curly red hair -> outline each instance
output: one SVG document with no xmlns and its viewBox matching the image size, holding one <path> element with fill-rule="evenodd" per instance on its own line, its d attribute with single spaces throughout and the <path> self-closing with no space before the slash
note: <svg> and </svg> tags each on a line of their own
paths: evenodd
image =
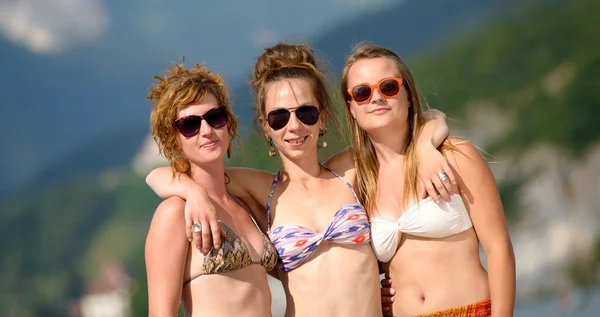
<svg viewBox="0 0 600 317">
<path fill-rule="evenodd" d="M 225 108 L 229 117 L 228 129 L 230 140 L 227 152 L 229 158 L 231 154 L 231 142 L 238 137 L 237 128 L 237 117 L 233 114 L 230 103 L 228 90 L 220 74 L 212 72 L 201 63 L 197 63 L 193 67 L 186 69 L 183 63 L 176 63 L 168 70 L 164 70 L 163 76 L 154 76 L 155 81 L 150 88 L 150 92 L 147 97 L 153 106 L 150 118 L 150 124 L 152 135 L 158 145 L 160 153 L 168 160 L 174 172 L 191 174 L 190 163 L 181 150 L 177 140 L 178 132 L 173 123 L 177 118 L 179 110 L 193 104 L 201 103 L 205 96 L 209 93 L 215 96 L 220 106 Z"/>
</svg>

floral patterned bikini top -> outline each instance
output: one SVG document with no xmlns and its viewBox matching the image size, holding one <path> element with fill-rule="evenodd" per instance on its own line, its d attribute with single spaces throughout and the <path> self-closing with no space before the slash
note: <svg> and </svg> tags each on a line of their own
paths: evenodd
<svg viewBox="0 0 600 317">
<path fill-rule="evenodd" d="M 277 264 L 278 259 L 277 252 L 270 240 L 265 236 L 250 213 L 247 213 L 259 232 L 263 242 L 263 255 L 259 261 L 252 261 L 250 253 L 245 243 L 225 224 L 221 222 L 226 235 L 219 250 L 214 248 L 204 257 L 204 261 L 201 272 L 186 280 L 183 284 L 185 286 L 196 278 L 204 275 L 225 273 L 244 268 L 253 264 L 259 264 L 263 266 L 267 272 L 273 270 Z M 232 196 L 240 206 L 246 210 L 242 204 L 233 196 Z"/>
<path fill-rule="evenodd" d="M 359 201 L 350 183 L 327 167 L 322 166 L 338 178 L 346 183 L 352 192 L 357 202 L 342 206 L 334 215 L 332 220 L 327 228 L 324 232 L 319 233 L 303 227 L 295 225 L 284 225 L 276 227 L 271 233 L 270 228 L 270 207 L 273 194 L 279 178 L 279 172 L 275 176 L 268 199 L 266 208 L 268 219 L 268 233 L 273 244 L 277 249 L 280 261 L 279 269 L 283 271 L 290 271 L 298 267 L 312 255 L 322 241 L 326 240 L 340 244 L 359 245 L 370 243 L 370 230 L 369 223 L 365 209 Z"/>
</svg>

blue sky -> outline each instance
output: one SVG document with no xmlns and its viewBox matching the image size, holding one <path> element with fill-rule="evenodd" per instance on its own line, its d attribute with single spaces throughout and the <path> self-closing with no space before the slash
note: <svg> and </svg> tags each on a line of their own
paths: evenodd
<svg viewBox="0 0 600 317">
<path fill-rule="evenodd" d="M 215 1 L 151 0 L 108 1 L 98 0 L 8 0 L 0 3 L 0 29 L 2 36 L 34 53 L 59 55 L 69 51 L 85 48 L 102 49 L 104 44 L 110 43 L 107 39 L 126 29 L 139 40 L 152 40 L 155 44 L 153 54 L 164 56 L 192 55 L 200 48 L 203 57 L 212 67 L 232 75 L 248 67 L 252 58 L 261 48 L 283 38 L 305 40 L 339 23 L 353 18 L 362 13 L 381 10 L 402 0 L 315 0 L 293 1 L 258 0 Z"/>
</svg>

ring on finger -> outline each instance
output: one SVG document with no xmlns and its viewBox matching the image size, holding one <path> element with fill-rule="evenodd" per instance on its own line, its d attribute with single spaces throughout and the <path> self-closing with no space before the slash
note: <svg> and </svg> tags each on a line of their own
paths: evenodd
<svg viewBox="0 0 600 317">
<path fill-rule="evenodd" d="M 200 223 L 195 222 L 193 225 L 193 232 L 196 233 L 200 233 L 202 230 Z"/>
<path fill-rule="evenodd" d="M 442 182 L 448 180 L 449 177 L 448 176 L 446 173 L 447 172 L 442 171 L 437 174 L 437 175 L 441 182 L 442 180 Z"/>
</svg>

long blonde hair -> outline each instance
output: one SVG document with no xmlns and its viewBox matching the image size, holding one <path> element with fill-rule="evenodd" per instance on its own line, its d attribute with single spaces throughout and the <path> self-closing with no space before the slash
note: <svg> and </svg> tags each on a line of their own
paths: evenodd
<svg viewBox="0 0 600 317">
<path fill-rule="evenodd" d="M 407 92 L 410 105 L 408 112 L 409 133 L 405 150 L 406 159 L 404 185 L 403 201 L 405 205 L 411 196 L 416 200 L 418 199 L 417 187 L 418 175 L 417 169 L 418 165 L 415 150 L 417 136 L 424 123 L 422 112 L 422 107 L 426 105 L 422 97 L 417 90 L 413 76 L 405 63 L 392 51 L 386 48 L 373 45 L 359 45 L 354 48 L 352 53 L 347 60 L 343 69 L 341 80 L 341 93 L 344 98 L 348 128 L 353 149 L 356 169 L 359 198 L 369 214 L 376 208 L 376 197 L 378 186 L 378 176 L 379 164 L 374 146 L 367 132 L 361 128 L 350 112 L 350 104 L 351 98 L 348 92 L 348 76 L 350 68 L 359 60 L 385 57 L 393 61 L 396 65 L 403 80 L 403 85 Z M 441 148 L 448 147 L 445 143 Z"/>
</svg>

